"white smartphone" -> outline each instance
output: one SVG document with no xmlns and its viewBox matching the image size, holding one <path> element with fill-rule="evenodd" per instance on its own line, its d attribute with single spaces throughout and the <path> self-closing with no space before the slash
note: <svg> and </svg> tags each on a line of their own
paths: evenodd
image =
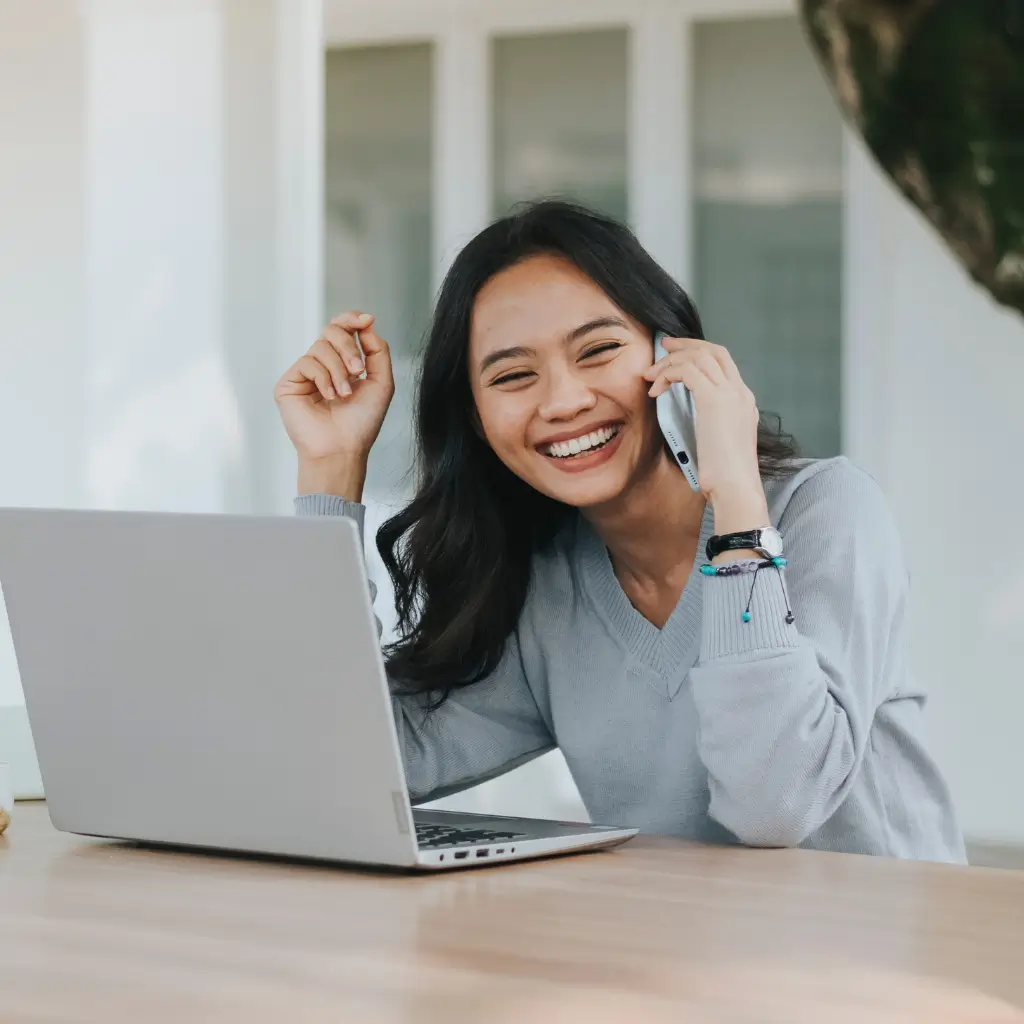
<svg viewBox="0 0 1024 1024">
<path fill-rule="evenodd" d="M 699 491 L 695 424 L 696 420 L 696 410 L 689 390 L 682 383 L 672 383 L 669 388 L 655 399 L 657 415 L 661 431 L 676 463 L 694 491 Z M 657 332 L 654 337 L 654 354 L 656 362 L 668 354 L 662 344 L 664 332 Z"/>
</svg>

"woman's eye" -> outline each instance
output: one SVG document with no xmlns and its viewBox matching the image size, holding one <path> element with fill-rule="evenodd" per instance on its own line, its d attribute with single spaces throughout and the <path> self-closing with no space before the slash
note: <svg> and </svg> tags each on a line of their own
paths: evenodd
<svg viewBox="0 0 1024 1024">
<path fill-rule="evenodd" d="M 506 375 L 498 378 L 492 381 L 492 385 L 498 385 L 512 383 L 531 376 L 526 372 L 519 372 Z"/>
<path fill-rule="evenodd" d="M 530 378 L 534 373 L 527 371 L 521 371 L 508 374 L 495 379 L 491 382 L 491 386 L 511 384 Z M 580 359 L 586 359 L 596 355 L 615 350 L 622 347 L 621 343 L 610 342 L 595 346 L 591 349 L 581 354 Z"/>
<path fill-rule="evenodd" d="M 592 356 L 617 349 L 621 347 L 621 344 L 612 342 L 599 345 L 582 354 L 581 358 L 588 358 Z"/>
</svg>

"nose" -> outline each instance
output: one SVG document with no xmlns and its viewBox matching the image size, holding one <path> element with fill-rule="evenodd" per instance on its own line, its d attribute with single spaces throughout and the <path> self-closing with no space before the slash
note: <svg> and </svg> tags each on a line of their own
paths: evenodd
<svg viewBox="0 0 1024 1024">
<path fill-rule="evenodd" d="M 596 405 L 597 397 L 593 391 L 572 365 L 552 366 L 544 376 L 543 391 L 541 402 L 538 408 L 538 414 L 544 419 L 550 421 L 570 421 L 579 415 L 588 411 Z"/>
</svg>

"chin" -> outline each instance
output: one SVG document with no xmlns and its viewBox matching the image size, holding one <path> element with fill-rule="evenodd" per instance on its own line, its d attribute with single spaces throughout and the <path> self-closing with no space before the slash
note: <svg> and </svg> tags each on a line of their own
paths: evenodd
<svg viewBox="0 0 1024 1024">
<path fill-rule="evenodd" d="M 620 434 L 606 452 L 584 459 L 555 463 L 547 456 L 533 452 L 529 458 L 530 474 L 522 477 L 535 489 L 564 504 L 582 509 L 604 505 L 615 501 L 627 492 L 635 475 L 634 459 L 630 457 L 629 446 L 621 443 L 624 439 Z"/>
<path fill-rule="evenodd" d="M 610 482 L 603 484 L 595 481 L 588 484 L 581 484 L 575 487 L 551 488 L 543 488 L 544 492 L 561 503 L 583 510 L 604 506 L 614 502 L 628 492 L 628 486 L 623 482 Z"/>
</svg>

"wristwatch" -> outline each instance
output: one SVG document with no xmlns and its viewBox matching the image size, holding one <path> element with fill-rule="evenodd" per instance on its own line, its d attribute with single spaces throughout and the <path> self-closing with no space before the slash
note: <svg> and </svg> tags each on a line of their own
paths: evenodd
<svg viewBox="0 0 1024 1024">
<path fill-rule="evenodd" d="M 767 559 L 779 557 L 783 554 L 783 542 L 781 534 L 772 526 L 763 528 L 709 537 L 706 547 L 706 556 L 709 562 L 722 553 L 728 551 L 752 549 Z"/>
</svg>

